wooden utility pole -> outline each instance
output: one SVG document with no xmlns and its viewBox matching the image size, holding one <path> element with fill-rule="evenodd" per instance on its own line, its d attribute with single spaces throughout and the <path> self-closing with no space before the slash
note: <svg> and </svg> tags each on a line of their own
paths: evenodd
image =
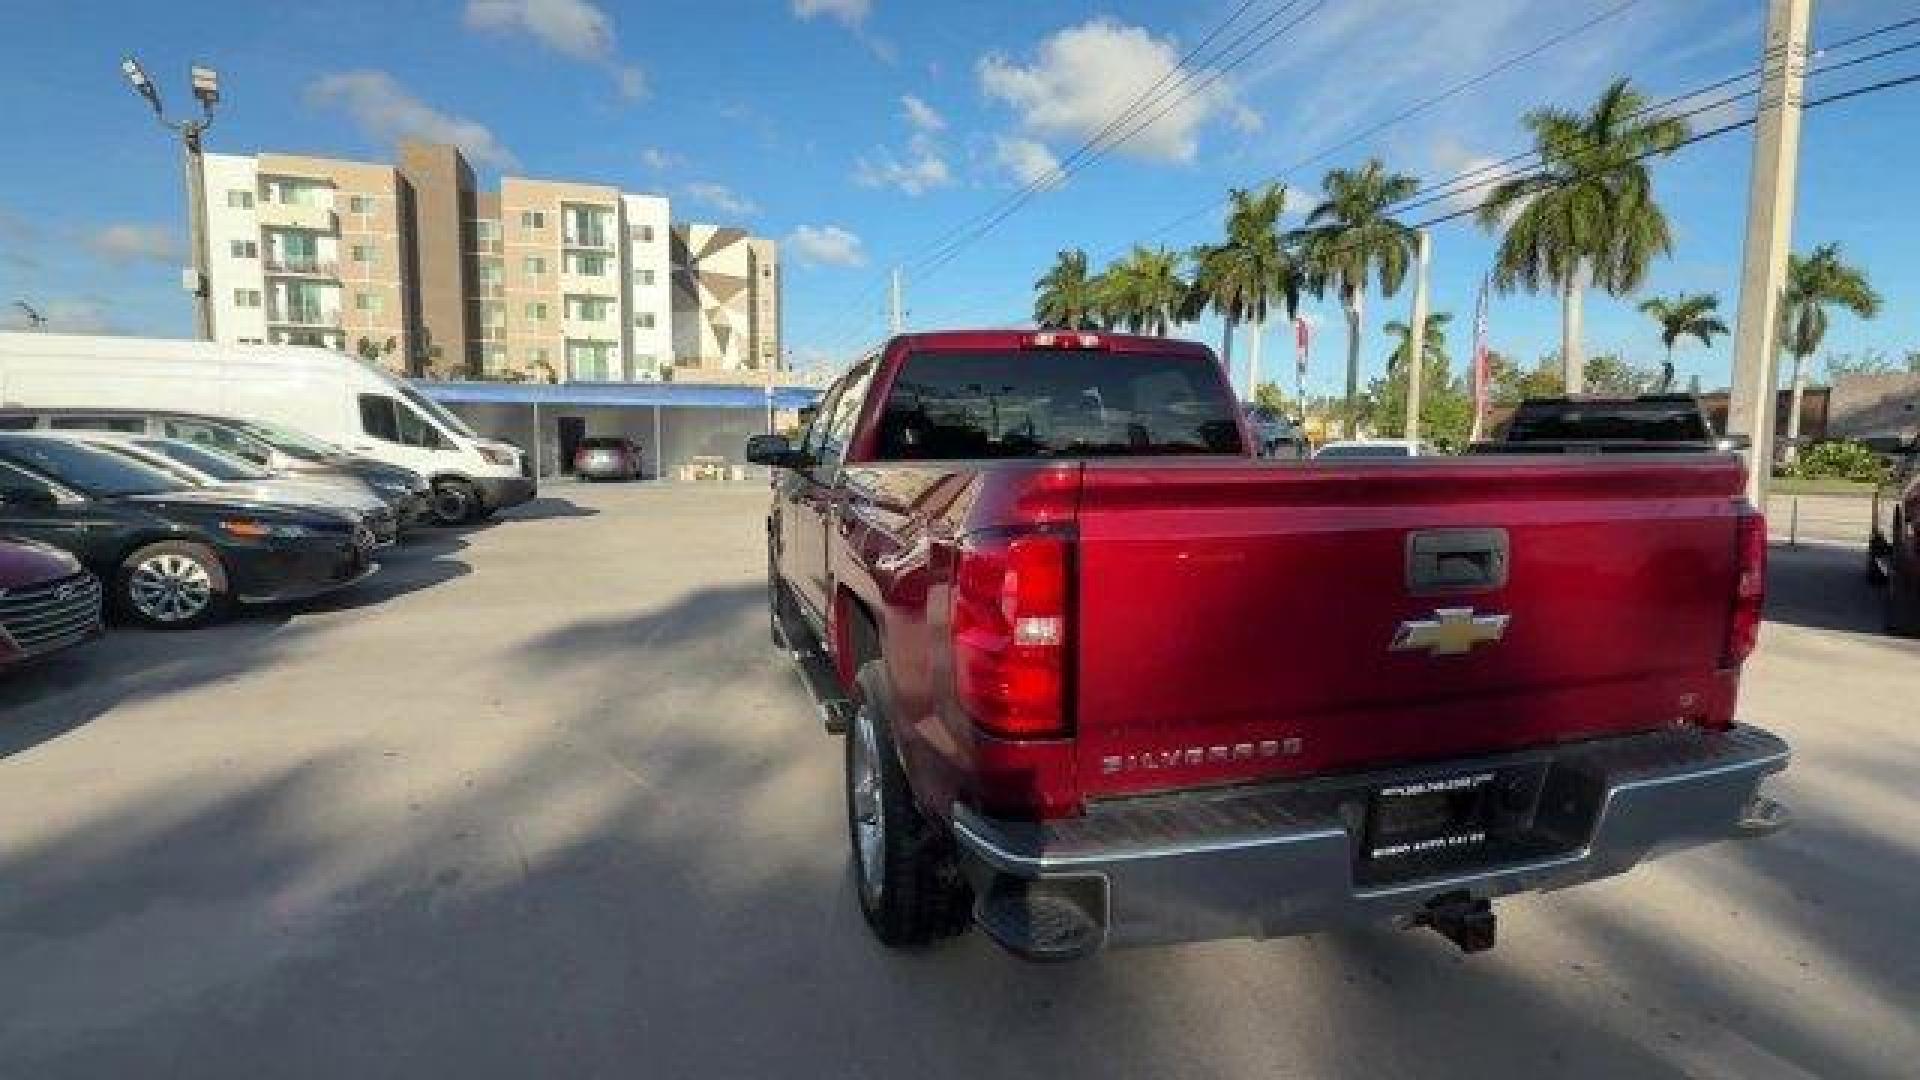
<svg viewBox="0 0 1920 1080">
<path fill-rule="evenodd" d="M 1747 498 L 1763 509 L 1772 465 L 1777 396 L 1778 312 L 1790 246 L 1796 187 L 1800 125 L 1811 0 L 1769 0 L 1749 197 L 1749 206 L 1735 334 L 1735 357 L 1726 434 L 1746 437 Z"/>
</svg>

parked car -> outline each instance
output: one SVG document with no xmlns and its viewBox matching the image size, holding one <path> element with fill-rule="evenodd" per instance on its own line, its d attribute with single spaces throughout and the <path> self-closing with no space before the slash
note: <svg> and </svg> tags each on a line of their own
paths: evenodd
<svg viewBox="0 0 1920 1080">
<path fill-rule="evenodd" d="M 331 510 L 351 515 L 372 532 L 377 546 L 388 546 L 398 540 L 398 519 L 392 506 L 368 489 L 356 490 L 337 485 L 279 478 L 274 474 L 212 450 L 179 440 L 108 432 L 22 432 L 22 437 L 66 439 L 118 454 L 175 477 L 187 485 L 268 504 Z"/>
<path fill-rule="evenodd" d="M 29 333 L 0 334 L 0 401 L 28 408 L 176 410 L 234 417 L 254 424 L 296 429 L 345 450 L 421 474 L 434 486 L 434 516 L 446 525 L 468 523 L 533 497 L 536 485 L 522 451 L 510 444 L 478 436 L 463 420 L 383 369 L 341 352 L 323 348 Z"/>
<path fill-rule="evenodd" d="M 1883 590 L 1887 631 L 1904 636 L 1920 636 L 1920 445 L 1910 438 L 1894 445 L 1896 466 L 1890 479 L 1875 490 L 1867 563 L 1868 580 Z"/>
<path fill-rule="evenodd" d="M 1311 446 L 1298 424 L 1266 407 L 1255 403 L 1245 403 L 1244 408 L 1258 456 L 1279 459 L 1302 460 L 1311 457 Z"/>
<path fill-rule="evenodd" d="M 230 604 L 301 599 L 353 584 L 374 572 L 372 534 L 348 515 L 334 511 L 271 505 L 189 487 L 165 473 L 92 447 L 33 435 L 0 434 L 0 534 L 37 540 L 68 551 L 104 580 L 114 604 L 130 617 L 153 628 L 178 629 L 199 625 L 221 616 Z"/>
<path fill-rule="evenodd" d="M 1436 452 L 1431 445 L 1423 441 L 1412 441 L 1403 439 L 1336 440 L 1322 446 L 1313 454 L 1314 460 L 1329 459 L 1399 459 L 1434 456 Z"/>
<path fill-rule="evenodd" d="M 638 443 L 624 437 L 592 437 L 583 440 L 575 451 L 573 466 L 578 477 L 588 480 L 638 480 L 643 474 L 643 456 Z"/>
<path fill-rule="evenodd" d="M 1696 398 L 1688 394 L 1653 394 L 1628 397 L 1583 395 L 1530 398 L 1520 402 L 1500 439 L 1477 443 L 1469 448 L 1469 453 L 1698 453 L 1729 452 L 1739 447 L 1739 440 L 1717 436 L 1707 415 Z"/>
<path fill-rule="evenodd" d="M 37 543 L 14 539 L 0 539 L 0 671 L 80 644 L 99 634 L 102 628 L 102 592 L 99 581 L 68 552 Z"/>
<path fill-rule="evenodd" d="M 354 491 L 371 491 L 392 506 L 400 522 L 410 524 L 432 519 L 432 493 L 424 478 L 410 470 L 350 454 L 310 436 L 273 425 L 198 414 L 120 409 L 0 409 L 0 431 L 86 431 L 109 432 L 175 440 L 223 453 L 278 476 L 339 486 Z"/>
<path fill-rule="evenodd" d="M 1020 957 L 1067 960 L 1104 945 L 1302 933 L 1359 921 L 1430 926 L 1469 951 L 1493 944 L 1492 898 L 1615 875 L 1661 852 L 1780 828 L 1786 817 L 1760 783 L 1788 762 L 1783 741 L 1736 721 L 1737 681 L 1761 625 L 1766 531 L 1733 457 L 1438 458 L 1407 470 L 1336 460 L 1314 469 L 1276 469 L 1258 461 L 1220 364 L 1198 343 L 1086 333 L 976 331 L 901 336 L 839 378 L 798 445 L 771 434 L 748 442 L 749 459 L 776 468 L 768 536 L 770 618 L 845 740 L 849 844 L 859 906 L 882 943 L 912 947 L 973 924 Z"/>
</svg>

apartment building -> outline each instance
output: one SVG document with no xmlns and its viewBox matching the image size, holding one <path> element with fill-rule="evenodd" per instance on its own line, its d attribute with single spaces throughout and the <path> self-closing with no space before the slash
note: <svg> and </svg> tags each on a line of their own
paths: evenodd
<svg viewBox="0 0 1920 1080">
<path fill-rule="evenodd" d="M 396 166 L 287 155 L 207 156 L 207 195 L 216 339 L 319 344 L 364 352 L 399 370 L 447 377 L 549 382 L 657 381 L 757 382 L 782 367 L 778 245 L 740 229 L 672 222 L 669 199 L 598 184 L 503 177 L 497 191 L 478 190 L 471 167 L 453 146 L 404 142 Z"/>
</svg>

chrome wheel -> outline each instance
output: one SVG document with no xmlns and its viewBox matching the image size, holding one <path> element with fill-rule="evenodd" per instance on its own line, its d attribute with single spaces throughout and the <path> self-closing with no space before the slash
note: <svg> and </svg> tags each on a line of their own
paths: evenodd
<svg viewBox="0 0 1920 1080">
<path fill-rule="evenodd" d="M 884 881 L 884 838 L 886 825 L 878 743 L 870 707 L 862 708 L 855 718 L 849 757 L 850 812 L 861 888 L 870 904 L 878 904 Z"/>
<path fill-rule="evenodd" d="M 197 561 L 180 554 L 170 552 L 153 556 L 136 565 L 128 579 L 128 598 L 139 614 L 157 623 L 179 623 L 189 621 L 204 613 L 213 600 L 213 582 L 207 568 Z"/>
</svg>

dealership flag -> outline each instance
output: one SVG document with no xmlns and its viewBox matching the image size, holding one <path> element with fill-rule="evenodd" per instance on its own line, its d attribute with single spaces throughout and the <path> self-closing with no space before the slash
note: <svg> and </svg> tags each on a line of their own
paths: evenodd
<svg viewBox="0 0 1920 1080">
<path fill-rule="evenodd" d="M 1487 335 L 1488 283 L 1484 277 L 1477 296 L 1474 327 L 1473 352 L 1473 397 L 1474 411 L 1470 441 L 1477 441 L 1481 439 L 1484 421 L 1489 402 L 1489 381 Z"/>
</svg>

